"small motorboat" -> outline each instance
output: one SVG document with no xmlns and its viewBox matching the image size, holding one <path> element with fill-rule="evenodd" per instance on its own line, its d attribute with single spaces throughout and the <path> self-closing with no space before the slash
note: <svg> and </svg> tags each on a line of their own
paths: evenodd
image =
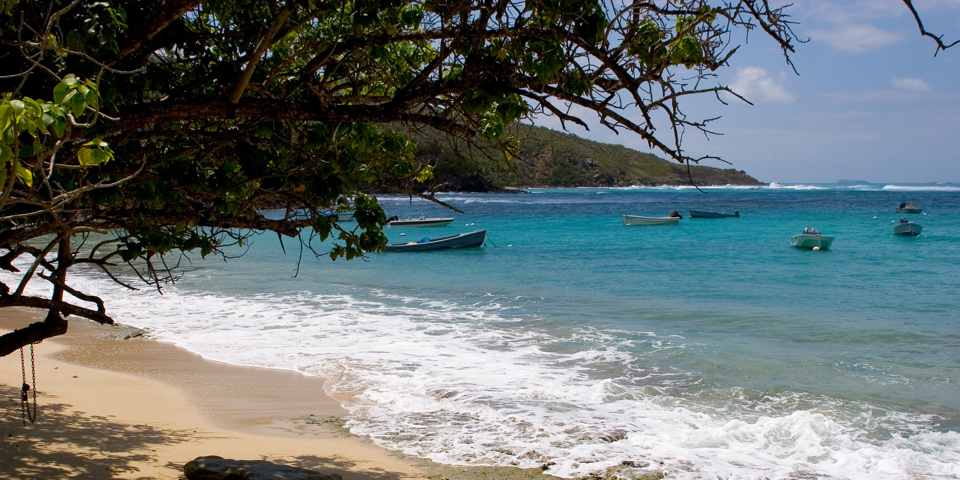
<svg viewBox="0 0 960 480">
<path fill-rule="evenodd" d="M 400 244 L 387 244 L 384 251 L 391 252 L 410 252 L 467 248 L 473 248 L 482 246 L 485 238 L 486 230 L 477 230 L 472 232 L 464 233 L 437 238 L 432 239 L 425 237 L 419 241 Z"/>
<path fill-rule="evenodd" d="M 834 237 L 822 235 L 818 230 L 807 227 L 802 234 L 791 237 L 790 242 L 793 247 L 817 250 L 825 250 L 830 248 Z"/>
<path fill-rule="evenodd" d="M 338 221 L 350 221 L 354 220 L 354 212 L 350 211 L 345 212 L 328 212 L 324 214 L 329 217 L 337 216 Z"/>
<path fill-rule="evenodd" d="M 317 215 L 322 215 L 329 218 L 336 216 L 338 221 L 342 222 L 354 220 L 354 211 L 348 211 L 338 212 L 335 210 L 330 211 L 321 211 L 317 212 Z M 304 209 L 291 210 L 288 218 L 295 219 L 307 219 L 312 217 L 313 215 L 310 210 Z"/>
<path fill-rule="evenodd" d="M 688 215 L 692 218 L 739 218 L 740 216 L 739 211 L 736 211 L 732 214 L 717 212 L 708 211 L 690 210 Z"/>
<path fill-rule="evenodd" d="M 424 217 L 400 219 L 395 216 L 388 220 L 388 225 L 391 226 L 426 227 L 445 227 L 454 221 L 454 218 L 430 218 Z"/>
<path fill-rule="evenodd" d="M 682 217 L 650 217 L 630 215 L 622 215 L 622 221 L 624 226 L 643 226 L 658 225 L 677 224 Z"/>
<path fill-rule="evenodd" d="M 898 208 L 895 209 L 896 213 L 911 214 L 920 214 L 923 210 L 916 207 L 914 203 L 901 203 Z"/>
<path fill-rule="evenodd" d="M 894 234 L 905 236 L 919 236 L 921 233 L 923 227 L 921 225 L 911 222 L 907 221 L 905 218 L 901 218 L 899 223 L 893 229 Z"/>
</svg>

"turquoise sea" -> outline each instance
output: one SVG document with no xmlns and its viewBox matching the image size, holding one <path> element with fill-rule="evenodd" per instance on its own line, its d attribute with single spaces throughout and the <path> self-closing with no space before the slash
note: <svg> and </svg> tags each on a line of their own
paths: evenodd
<svg viewBox="0 0 960 480">
<path fill-rule="evenodd" d="M 153 336 L 223 362 L 296 370 L 328 378 L 327 390 L 351 412 L 348 427 L 384 446 L 448 464 L 537 466 L 563 478 L 605 473 L 627 479 L 658 470 L 670 478 L 818 478 L 903 479 L 960 478 L 960 185 L 773 185 L 767 187 L 535 189 L 516 194 L 443 194 L 438 197 L 464 211 L 462 215 L 407 196 L 378 196 L 388 216 L 455 216 L 453 225 L 439 229 L 386 228 L 391 243 L 486 228 L 487 246 L 475 250 L 374 254 L 356 261 L 318 259 L 288 238 L 282 253 L 275 235 L 258 235 L 238 259 L 193 259 L 180 282 L 161 295 L 147 291 L 129 294 L 91 276 L 85 287 L 106 296 L 117 320 L 148 329 Z M 621 214 L 664 216 L 672 209 L 686 216 L 691 209 L 741 212 L 740 219 L 684 219 L 676 226 L 623 227 Z M 904 238 L 891 234 L 900 202 L 915 202 L 924 212 L 909 218 L 925 227 L 920 238 Z M 836 237 L 830 251 L 792 249 L 788 238 L 809 226 Z"/>
</svg>

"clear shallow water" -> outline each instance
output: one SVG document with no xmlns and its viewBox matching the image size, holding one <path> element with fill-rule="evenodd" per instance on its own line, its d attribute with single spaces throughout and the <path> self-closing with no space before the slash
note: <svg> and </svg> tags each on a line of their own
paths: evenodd
<svg viewBox="0 0 960 480">
<path fill-rule="evenodd" d="M 483 249 L 412 254 L 374 254 L 365 260 L 332 262 L 305 255 L 296 279 L 297 244 L 288 240 L 285 256 L 271 235 L 259 236 L 244 257 L 225 263 L 219 260 L 194 261 L 181 282 L 161 297 L 149 292 L 129 294 L 94 279 L 86 287 L 107 296 L 115 318 L 213 359 L 239 364 L 299 370 L 329 378 L 328 390 L 352 412 L 351 429 L 385 446 L 446 463 L 549 466 L 548 473 L 573 478 L 629 461 L 666 472 L 668 478 L 958 478 L 960 473 L 960 190 L 955 186 L 820 186 L 696 189 L 670 188 L 538 190 L 521 195 L 449 194 L 441 198 L 467 212 L 443 229 L 387 228 L 388 238 L 396 243 L 485 227 L 489 240 Z M 741 219 L 688 219 L 675 226 L 622 227 L 620 214 L 663 215 L 675 208 L 686 216 L 689 209 L 741 211 Z M 389 216 L 451 216 L 451 212 L 424 202 L 389 196 L 379 198 Z M 912 200 L 926 213 L 908 217 L 925 227 L 919 239 L 893 236 L 896 204 Z M 815 252 L 790 248 L 788 239 L 807 225 L 837 237 L 830 251 Z"/>
</svg>

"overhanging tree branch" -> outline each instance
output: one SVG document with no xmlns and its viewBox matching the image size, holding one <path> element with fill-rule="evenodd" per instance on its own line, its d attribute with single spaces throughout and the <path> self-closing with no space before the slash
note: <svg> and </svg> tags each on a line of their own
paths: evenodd
<svg viewBox="0 0 960 480">
<path fill-rule="evenodd" d="M 920 31 L 922 36 L 928 37 L 934 40 L 937 46 L 934 55 L 935 57 L 941 50 L 945 50 L 954 46 L 960 44 L 960 40 L 958 40 L 948 44 L 943 42 L 943 35 L 938 36 L 926 30 L 919 14 L 913 4 L 912 0 L 903 0 L 905 4 L 911 12 Z"/>
</svg>

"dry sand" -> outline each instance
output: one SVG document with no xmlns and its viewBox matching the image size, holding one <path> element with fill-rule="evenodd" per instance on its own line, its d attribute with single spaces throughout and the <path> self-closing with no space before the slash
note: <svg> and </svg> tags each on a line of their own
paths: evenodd
<svg viewBox="0 0 960 480">
<path fill-rule="evenodd" d="M 209 455 L 248 460 L 262 459 L 342 475 L 345 480 L 381 480 L 439 478 L 451 475 L 425 473 L 412 458 L 401 459 L 382 448 L 337 430 L 336 418 L 346 413 L 323 392 L 323 380 L 289 372 L 233 366 L 207 361 L 175 346 L 140 338 L 122 340 L 103 338 L 118 329 L 71 317 L 68 335 L 47 340 L 35 347 L 39 417 L 36 423 L 22 423 L 20 402 L 21 366 L 19 353 L 0 358 L 0 478 L 21 479 L 73 478 L 96 479 L 182 479 L 183 465 L 194 458 Z M 0 334 L 42 319 L 40 311 L 0 308 Z M 25 349 L 29 384 L 31 380 L 29 349 Z M 482 471 L 480 477 L 495 478 L 495 472 Z"/>
</svg>

